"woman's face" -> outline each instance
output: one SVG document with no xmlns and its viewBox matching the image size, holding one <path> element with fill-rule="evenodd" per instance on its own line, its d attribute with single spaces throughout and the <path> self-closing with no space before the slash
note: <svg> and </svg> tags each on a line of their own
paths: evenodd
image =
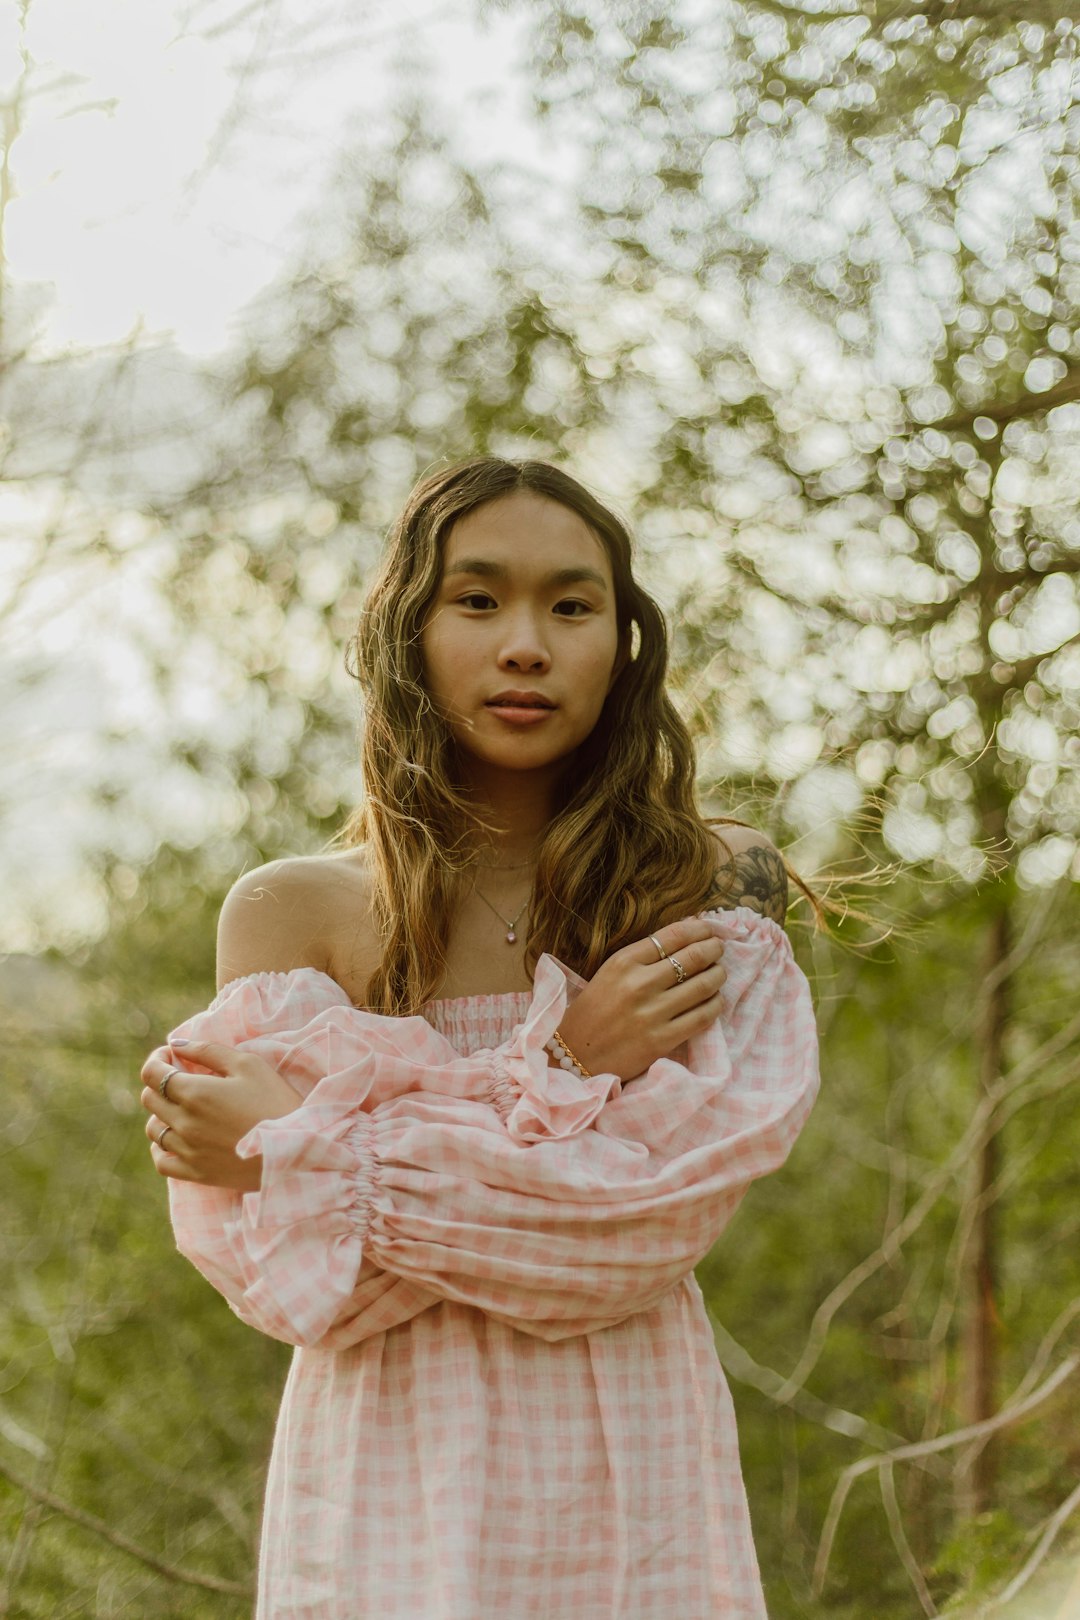
<svg viewBox="0 0 1080 1620">
<path fill-rule="evenodd" d="M 604 546 L 577 512 L 545 496 L 521 489 L 484 505 L 457 521 L 447 538 L 441 583 L 421 635 L 426 685 L 433 702 L 447 720 L 464 756 L 488 771 L 545 771 L 565 759 L 589 736 L 628 651 L 620 649 L 612 571 Z"/>
</svg>

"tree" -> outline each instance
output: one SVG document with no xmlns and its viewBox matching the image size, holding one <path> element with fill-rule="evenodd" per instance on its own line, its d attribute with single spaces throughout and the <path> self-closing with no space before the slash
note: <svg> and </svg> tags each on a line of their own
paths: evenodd
<svg viewBox="0 0 1080 1620">
<path fill-rule="evenodd" d="M 1077 118 L 1071 85 L 1076 7 L 1046 5 L 1020 19 L 993 4 L 927 7 L 732 5 L 703 19 L 686 7 L 555 7 L 535 24 L 544 114 L 558 126 L 572 121 L 591 144 L 584 204 L 612 300 L 640 299 L 653 342 L 628 337 L 620 355 L 656 385 L 663 418 L 640 499 L 672 531 L 713 537 L 713 590 L 696 577 L 678 604 L 688 684 L 720 774 L 750 770 L 789 784 L 788 812 L 797 827 L 822 816 L 831 790 L 848 809 L 870 789 L 887 808 L 880 831 L 894 853 L 961 881 L 940 896 L 980 920 L 973 993 L 982 1008 L 971 1034 L 972 1117 L 984 1118 L 960 1215 L 965 1297 L 956 1390 L 963 1417 L 984 1424 L 997 1410 L 1000 1277 L 1001 1119 L 986 1108 L 1020 1034 L 1010 1007 L 1018 892 L 1075 870 L 1079 530 L 1074 517 L 1080 345 L 1077 333 Z M 993 1502 L 995 1450 L 973 1452 L 958 1505 L 971 1518 Z M 784 1391 L 788 1400 L 813 1365 L 804 1358 Z"/>
<path fill-rule="evenodd" d="M 154 580 L 144 645 L 159 717 L 139 756 L 157 791 L 104 805 L 101 876 L 114 924 L 92 961 L 111 1012 L 163 1027 L 209 969 L 179 910 L 201 929 L 236 871 L 269 855 L 318 847 L 354 798 L 351 691 L 339 665 L 383 531 L 414 475 L 438 456 L 488 450 L 558 456 L 639 517 L 641 570 L 671 611 L 679 698 L 702 738 L 703 786 L 720 802 L 762 812 L 806 869 L 862 848 L 906 869 L 888 903 L 910 919 L 911 943 L 852 954 L 833 938 L 798 940 L 818 988 L 829 1085 L 816 1122 L 783 1181 L 759 1190 L 702 1274 L 726 1366 L 742 1384 L 744 1449 L 774 1613 L 903 1615 L 950 1601 L 966 1580 L 1016 1582 L 1063 1518 L 1070 1356 L 1063 1344 L 1080 1294 L 1065 1242 L 1073 1229 L 1075 893 L 1069 879 L 1076 806 L 1075 492 L 1076 122 L 1065 77 L 1075 33 L 1029 8 L 1019 20 L 990 5 L 824 11 L 755 3 L 712 11 L 581 4 L 519 10 L 531 24 L 538 98 L 549 128 L 581 155 L 576 193 L 557 196 L 526 171 L 461 164 L 430 111 L 406 105 L 380 145 L 350 150 L 311 220 L 310 246 L 251 312 L 234 357 L 198 377 L 197 458 L 170 453 L 171 484 L 139 482 L 127 460 L 106 494 L 82 473 L 80 513 L 112 544 L 120 505 L 143 526 L 131 546 Z M 227 1568 L 225 1532 L 200 1510 L 170 1556 L 187 1566 Z M 26 1482 L 74 1506 L 102 1458 L 80 1438 L 59 1480 Z M 232 1488 L 268 1414 L 245 1408 L 244 1425 L 221 1442 L 220 1475 Z M 9 1195 L 27 1233 L 48 1179 L 35 1157 Z M 193 1346 L 222 1332 L 213 1297 L 182 1294 Z M 50 407 L 24 374 L 5 396 L 22 421 L 50 423 Z M 74 1039 L 42 1065 L 77 1082 L 89 1053 Z M 52 1323 L 69 1281 L 58 1237 L 46 1291 Z M 122 1246 L 128 1220 L 103 1181 L 107 1229 Z M 55 1589 L 28 1564 L 25 1589 L 51 1615 Z M 120 1495 L 115 1523 L 142 1546 L 136 1503 Z M 48 1088 L 26 1106 L 31 1131 L 50 1118 Z M 28 1315 L 5 1329 L 29 1366 Z M 147 1247 L 131 1276 L 154 1278 L 164 1256 Z M 135 1009 L 122 984 L 151 977 L 162 974 Z M 159 799 L 181 810 L 162 851 Z M 132 1064 L 145 1033 L 97 1062 Z M 174 1368 L 171 1401 L 190 1413 L 191 1393 Z M 883 1521 L 896 1557 L 871 1564 Z M 90 1395 L 105 1387 L 86 1334 Z M 18 1417 L 36 1435 L 36 1389 Z"/>
</svg>

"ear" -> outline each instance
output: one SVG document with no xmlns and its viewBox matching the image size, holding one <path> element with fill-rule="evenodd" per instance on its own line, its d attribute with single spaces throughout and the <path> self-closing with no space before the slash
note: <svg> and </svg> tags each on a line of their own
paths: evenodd
<svg viewBox="0 0 1080 1620">
<path fill-rule="evenodd" d="M 618 650 L 609 681 L 607 692 L 609 694 L 620 675 L 630 660 L 632 644 L 632 626 L 628 625 L 620 640 Z"/>
</svg>

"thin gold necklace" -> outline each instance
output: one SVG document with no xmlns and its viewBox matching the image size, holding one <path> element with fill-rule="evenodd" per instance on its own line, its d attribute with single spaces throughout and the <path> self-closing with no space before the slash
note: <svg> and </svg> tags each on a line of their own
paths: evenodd
<svg viewBox="0 0 1080 1620">
<path fill-rule="evenodd" d="M 477 861 L 475 864 L 484 870 L 499 871 L 512 871 L 521 870 L 536 864 L 538 857 L 534 857 L 524 862 L 502 865 L 497 865 L 490 863 L 484 863 Z"/>
<path fill-rule="evenodd" d="M 502 923 L 507 928 L 506 941 L 511 946 L 517 942 L 516 926 L 529 903 L 529 896 L 513 919 L 506 919 L 480 891 L 474 884 L 474 892 Z"/>
</svg>

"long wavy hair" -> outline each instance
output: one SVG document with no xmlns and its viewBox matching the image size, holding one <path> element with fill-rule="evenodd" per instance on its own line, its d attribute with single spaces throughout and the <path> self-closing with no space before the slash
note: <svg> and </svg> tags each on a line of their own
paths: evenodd
<svg viewBox="0 0 1080 1620">
<path fill-rule="evenodd" d="M 342 830 L 342 842 L 368 848 L 374 921 L 383 955 L 367 986 L 367 1004 L 375 1013 L 417 1014 L 442 981 L 452 920 L 489 822 L 467 791 L 455 740 L 425 689 L 420 637 L 440 583 L 447 536 L 455 522 L 485 504 L 524 489 L 558 502 L 581 516 L 605 548 L 613 575 L 620 646 L 634 645 L 591 733 L 577 752 L 540 845 L 528 915 L 527 971 L 532 975 L 540 954 L 547 951 L 588 979 L 614 950 L 701 909 L 722 892 L 716 841 L 704 819 L 694 803 L 695 758 L 691 737 L 664 690 L 668 650 L 665 620 L 657 604 L 632 576 L 630 535 L 622 522 L 574 478 L 545 462 L 482 457 L 437 470 L 416 485 L 394 527 L 350 650 L 349 668 L 361 685 L 364 707 L 361 753 L 364 787 L 361 804 Z"/>
</svg>

